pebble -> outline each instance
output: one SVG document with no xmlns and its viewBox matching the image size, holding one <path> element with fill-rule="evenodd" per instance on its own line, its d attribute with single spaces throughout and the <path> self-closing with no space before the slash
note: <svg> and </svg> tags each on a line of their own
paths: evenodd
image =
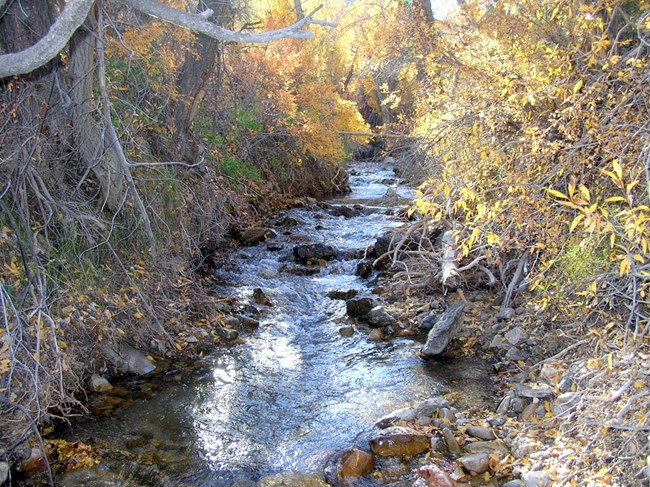
<svg viewBox="0 0 650 487">
<path fill-rule="evenodd" d="M 527 384 L 517 384 L 514 389 L 517 396 L 528 398 L 537 398 L 541 399 L 553 397 L 554 395 L 553 389 L 549 385 L 540 383 L 531 383 Z"/>
<path fill-rule="evenodd" d="M 529 472 L 521 476 L 524 482 L 525 487 L 546 487 L 551 484 L 551 480 L 548 473 L 544 471 L 536 471 L 532 472 Z"/>
<path fill-rule="evenodd" d="M 573 392 L 565 392 L 567 393 L 560 394 L 554 403 L 552 407 L 553 414 L 559 417 L 568 416 L 571 411 L 575 409 L 578 404 L 580 398 L 578 394 Z"/>
<path fill-rule="evenodd" d="M 520 349 L 516 347 L 511 347 L 508 351 L 505 356 L 506 359 L 512 361 L 524 361 L 526 360 L 526 356 Z"/>
<path fill-rule="evenodd" d="M 492 440 L 496 439 L 494 432 L 489 428 L 478 426 L 468 426 L 465 432 L 469 435 L 482 440 Z"/>
<path fill-rule="evenodd" d="M 344 337 L 349 337 L 353 336 L 355 331 L 353 326 L 346 326 L 345 327 L 341 327 L 339 330 L 339 334 Z"/>
<path fill-rule="evenodd" d="M 486 453 L 490 454 L 493 453 L 498 454 L 502 456 L 509 454 L 508 448 L 501 442 L 495 441 L 477 441 L 479 442 L 467 443 L 465 446 L 465 450 L 470 453 Z"/>
<path fill-rule="evenodd" d="M 511 319 L 515 317 L 516 314 L 514 309 L 512 308 L 501 308 L 495 317 L 497 321 L 506 321 Z"/>
<path fill-rule="evenodd" d="M 523 487 L 524 485 L 525 484 L 521 481 L 516 479 L 517 480 L 512 480 L 502 485 L 501 487 Z"/>
<path fill-rule="evenodd" d="M 504 337 L 511 345 L 516 346 L 520 344 L 526 340 L 527 335 L 520 327 L 516 327 L 505 333 Z"/>
<path fill-rule="evenodd" d="M 108 380 L 101 376 L 97 374 L 92 374 L 89 380 L 88 387 L 90 391 L 95 392 L 105 392 L 111 390 L 113 387 Z"/>
<path fill-rule="evenodd" d="M 513 439 L 510 445 L 510 449 L 514 457 L 518 459 L 523 458 L 533 453 L 539 449 L 539 443 L 535 439 L 531 438 L 524 434 L 520 434 Z"/>
<path fill-rule="evenodd" d="M 459 445 L 452 431 L 448 428 L 443 428 L 442 433 L 448 448 L 452 452 L 460 452 L 461 450 Z"/>
<path fill-rule="evenodd" d="M 382 341 L 384 338 L 384 334 L 381 329 L 376 328 L 371 330 L 367 338 L 371 341 Z"/>
<path fill-rule="evenodd" d="M 477 453 L 475 454 L 465 455 L 459 458 L 458 460 L 462 465 L 465 470 L 478 474 L 486 472 L 489 468 L 490 458 L 489 454 L 485 453 Z"/>
</svg>

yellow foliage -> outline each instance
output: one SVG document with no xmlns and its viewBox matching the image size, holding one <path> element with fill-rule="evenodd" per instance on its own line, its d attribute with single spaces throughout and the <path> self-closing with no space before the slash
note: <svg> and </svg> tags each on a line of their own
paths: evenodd
<svg viewBox="0 0 650 487">
<path fill-rule="evenodd" d="M 647 172 L 645 166 L 650 151 L 647 100 L 650 57 L 626 19 L 641 18 L 643 10 L 619 0 L 606 0 L 585 4 L 569 4 L 556 0 L 512 2 L 498 0 L 488 10 L 468 1 L 459 16 L 436 29 L 436 49 L 425 55 L 429 88 L 418 96 L 419 110 L 414 132 L 425 140 L 431 174 L 437 176 L 424 185 L 414 207 L 428 217 L 456 222 L 459 248 L 463 255 L 486 251 L 494 263 L 502 252 L 521 254 L 527 248 L 536 254 L 540 279 L 553 280 L 554 264 L 567 244 L 585 237 L 612 248 L 608 268 L 628 283 L 618 286 L 631 292 L 625 299 L 643 302 L 648 280 L 638 277 L 648 263 L 648 243 L 650 239 Z"/>
</svg>

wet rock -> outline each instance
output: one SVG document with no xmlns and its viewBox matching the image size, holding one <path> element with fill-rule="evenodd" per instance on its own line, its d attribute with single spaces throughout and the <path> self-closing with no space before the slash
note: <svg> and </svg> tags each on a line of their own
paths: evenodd
<svg viewBox="0 0 650 487">
<path fill-rule="evenodd" d="M 344 337 L 350 337 L 354 335 L 355 331 L 354 327 L 350 326 L 345 326 L 338 329 L 340 335 Z"/>
<path fill-rule="evenodd" d="M 525 487 L 546 487 L 551 485 L 551 481 L 550 477 L 548 473 L 544 471 L 534 471 L 522 475 Z"/>
<path fill-rule="evenodd" d="M 240 240 L 243 244 L 252 246 L 260 243 L 268 238 L 278 235 L 272 229 L 259 227 L 252 227 L 245 230 L 240 236 Z"/>
<path fill-rule="evenodd" d="M 99 393 L 108 391 L 112 389 L 113 387 L 108 380 L 101 376 L 97 374 L 92 374 L 89 380 L 88 385 L 88 389 L 93 392 L 99 392 Z"/>
<path fill-rule="evenodd" d="M 505 333 L 504 337 L 511 345 L 516 346 L 522 343 L 527 339 L 528 335 L 519 327 L 516 327 Z"/>
<path fill-rule="evenodd" d="M 148 440 L 142 437 L 136 437 L 138 438 L 134 438 L 127 440 L 125 444 L 127 448 L 131 449 L 141 447 L 146 445 L 150 442 Z"/>
<path fill-rule="evenodd" d="M 276 252 L 284 250 L 284 246 L 281 244 L 276 242 L 272 242 L 267 244 L 267 250 L 272 252 Z"/>
<path fill-rule="evenodd" d="M 343 205 L 338 206 L 333 206 L 329 211 L 330 214 L 337 217 L 342 216 L 345 218 L 350 218 L 358 215 L 362 212 L 360 207 L 351 207 Z"/>
<path fill-rule="evenodd" d="M 579 402 L 580 398 L 579 394 L 572 392 L 565 392 L 567 393 L 560 394 L 552 406 L 552 410 L 554 415 L 560 417 L 566 417 L 575 409 Z"/>
<path fill-rule="evenodd" d="M 359 318 L 364 317 L 368 315 L 375 305 L 375 303 L 372 299 L 368 298 L 359 298 L 355 299 L 351 299 L 346 301 L 346 311 L 349 316 Z"/>
<path fill-rule="evenodd" d="M 333 246 L 320 243 L 313 244 L 306 244 L 298 245 L 293 248 L 293 256 L 299 261 L 305 263 L 310 260 L 315 259 L 321 259 L 327 261 L 335 258 L 338 254 L 338 250 Z"/>
<path fill-rule="evenodd" d="M 372 455 L 366 452 L 356 449 L 352 449 L 342 453 L 340 460 L 339 474 L 339 478 L 344 479 L 351 477 L 360 477 L 371 471 L 374 467 L 374 460 Z"/>
<path fill-rule="evenodd" d="M 284 226 L 289 227 L 293 227 L 299 225 L 299 221 L 297 219 L 290 216 L 286 216 L 279 220 L 278 224 Z"/>
<path fill-rule="evenodd" d="M 397 320 L 391 314 L 387 312 L 383 306 L 375 306 L 369 311 L 367 320 L 370 325 L 378 327 L 385 327 L 394 326 L 397 324 Z"/>
<path fill-rule="evenodd" d="M 476 474 L 480 474 L 486 472 L 489 468 L 490 458 L 489 454 L 485 453 L 477 453 L 475 454 L 465 455 L 459 458 L 458 460 L 461 464 L 465 470 L 469 471 Z"/>
<path fill-rule="evenodd" d="M 102 350 L 107 359 L 119 370 L 137 375 L 143 375 L 151 372 L 155 369 L 155 365 L 141 352 L 126 344 L 120 344 L 116 350 L 107 346 Z"/>
<path fill-rule="evenodd" d="M 374 328 L 376 329 L 371 330 L 369 334 L 368 335 L 368 339 L 371 341 L 381 341 L 385 338 L 384 334 L 382 330 L 378 328 Z"/>
<path fill-rule="evenodd" d="M 328 487 L 328 485 L 320 476 L 303 473 L 279 473 L 262 477 L 257 483 L 257 487 Z"/>
<path fill-rule="evenodd" d="M 414 487 L 455 487 L 456 483 L 450 476 L 436 465 L 434 463 L 423 467 L 418 470 L 418 475 L 420 478 L 416 480 Z"/>
<path fill-rule="evenodd" d="M 346 291 L 331 291 L 327 293 L 327 297 L 334 300 L 346 300 L 354 298 L 358 294 L 358 290 L 351 289 Z"/>
<path fill-rule="evenodd" d="M 231 342 L 237 340 L 239 337 L 239 333 L 237 330 L 226 328 L 217 327 L 216 331 L 219 336 L 227 342 Z"/>
<path fill-rule="evenodd" d="M 390 427 L 380 432 L 371 438 L 370 445 L 373 453 L 379 456 L 385 457 L 392 456 L 414 456 L 430 449 L 430 440 L 428 436 L 410 428 L 402 427 Z"/>
<path fill-rule="evenodd" d="M 373 269 L 372 262 L 366 261 L 360 261 L 357 265 L 355 275 L 359 276 L 364 279 L 366 279 L 371 276 Z"/>
<path fill-rule="evenodd" d="M 67 472 L 57 479 L 57 485 L 64 487 L 76 487 L 80 486 L 87 487 L 117 487 L 124 484 L 117 473 L 112 471 L 104 465 L 97 465 L 91 468 L 79 468 Z"/>
<path fill-rule="evenodd" d="M 488 441 L 496 439 L 494 432 L 489 428 L 478 426 L 470 426 L 466 428 L 466 433 L 471 436 L 479 439 Z"/>
<path fill-rule="evenodd" d="M 516 311 L 512 308 L 507 307 L 505 308 L 501 308 L 495 317 L 497 321 L 505 321 L 510 320 L 516 316 Z"/>
<path fill-rule="evenodd" d="M 257 304 L 264 305 L 262 306 L 273 307 L 274 305 L 269 299 L 261 288 L 255 288 L 253 291 L 253 298 Z"/>
<path fill-rule="evenodd" d="M 447 428 L 443 428 L 442 433 L 443 437 L 448 448 L 450 452 L 455 452 L 457 453 L 461 451 L 461 449 L 451 429 Z"/>
<path fill-rule="evenodd" d="M 242 315 L 235 315 L 231 318 L 235 318 L 238 322 L 238 325 L 246 331 L 253 331 L 259 328 L 260 324 L 259 320 Z M 226 318 L 226 323 L 228 323 L 228 318 Z"/>
<path fill-rule="evenodd" d="M 467 443 L 464 448 L 467 452 L 472 453 L 481 453 L 496 454 L 502 457 L 509 454 L 509 450 L 502 442 L 498 441 L 477 441 L 479 442 Z"/>
<path fill-rule="evenodd" d="M 321 267 L 317 265 L 288 265 L 282 267 L 281 271 L 292 275 L 305 276 L 313 275 L 321 273 Z"/>
<path fill-rule="evenodd" d="M 437 321 L 433 328 L 429 332 L 426 343 L 421 350 L 422 354 L 429 356 L 435 356 L 440 354 L 444 351 L 456 330 L 460 325 L 465 304 L 461 301 L 457 301 L 449 305 L 447 309 Z"/>
</svg>

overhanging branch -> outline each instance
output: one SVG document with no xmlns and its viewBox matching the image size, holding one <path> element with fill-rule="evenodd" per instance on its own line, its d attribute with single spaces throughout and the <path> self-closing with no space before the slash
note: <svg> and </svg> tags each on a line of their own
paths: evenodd
<svg viewBox="0 0 650 487">
<path fill-rule="evenodd" d="M 192 14 L 167 6 L 155 0 L 114 0 L 146 14 L 225 42 L 246 43 L 264 43 L 284 38 L 312 39 L 316 36 L 305 28 L 310 25 L 335 26 L 335 24 L 313 18 L 314 14 L 321 9 L 322 5 L 297 22 L 287 27 L 271 31 L 259 33 L 236 32 L 217 25 L 206 19 L 206 12 Z M 63 10 L 46 35 L 31 47 L 19 52 L 0 55 L 0 78 L 16 75 L 27 74 L 44 65 L 58 55 L 78 28 L 82 25 L 96 0 L 69 0 Z"/>
</svg>

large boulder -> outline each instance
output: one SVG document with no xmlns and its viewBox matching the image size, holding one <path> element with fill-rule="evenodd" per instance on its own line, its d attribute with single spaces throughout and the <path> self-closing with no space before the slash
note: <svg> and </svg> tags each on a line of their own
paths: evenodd
<svg viewBox="0 0 650 487">
<path fill-rule="evenodd" d="M 330 260 L 336 258 L 338 254 L 338 250 L 333 246 L 320 243 L 313 244 L 305 244 L 294 246 L 293 251 L 294 257 L 299 261 L 305 263 L 311 260 Z"/>
<path fill-rule="evenodd" d="M 458 301 L 449 305 L 446 311 L 442 314 L 428 334 L 427 341 L 420 351 L 427 356 L 435 356 L 441 354 L 446 348 L 457 329 L 460 325 L 462 319 L 464 307 L 464 302 Z"/>
<path fill-rule="evenodd" d="M 151 372 L 155 369 L 155 365 L 147 358 L 145 354 L 126 344 L 121 344 L 115 349 L 108 347 L 103 348 L 104 355 L 119 371 L 130 373 L 136 375 L 143 375 Z"/>
<path fill-rule="evenodd" d="M 252 246 L 260 243 L 266 240 L 266 239 L 277 235 L 272 229 L 259 227 L 252 227 L 245 230 L 241 235 L 240 240 L 243 244 Z"/>
<path fill-rule="evenodd" d="M 370 298 L 365 297 L 363 298 L 359 298 L 351 299 L 346 301 L 346 310 L 348 315 L 355 318 L 364 318 L 368 316 L 370 312 L 375 306 L 375 302 Z"/>
</svg>

